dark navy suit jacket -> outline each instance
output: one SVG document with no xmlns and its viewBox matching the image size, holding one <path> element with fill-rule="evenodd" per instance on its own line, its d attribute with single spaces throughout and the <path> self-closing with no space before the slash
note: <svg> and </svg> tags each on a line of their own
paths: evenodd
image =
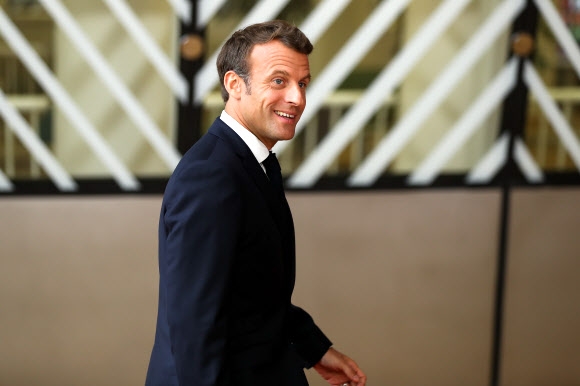
<svg viewBox="0 0 580 386">
<path fill-rule="evenodd" d="M 298 369 L 303 379 L 303 367 L 310 367 L 319 360 L 331 344 L 306 312 L 290 303 L 295 280 L 295 243 L 292 217 L 285 198 L 277 196 L 261 166 L 243 140 L 218 117 L 203 137 L 185 154 L 168 182 L 162 204 L 159 226 L 159 265 L 160 277 L 157 328 L 146 381 L 146 385 L 253 385 L 266 385 L 270 386 L 306 384 L 288 373 Z"/>
</svg>

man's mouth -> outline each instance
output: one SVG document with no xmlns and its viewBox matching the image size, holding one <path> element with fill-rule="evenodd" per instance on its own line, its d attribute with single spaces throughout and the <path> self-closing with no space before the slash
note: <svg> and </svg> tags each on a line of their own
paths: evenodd
<svg viewBox="0 0 580 386">
<path fill-rule="evenodd" d="M 297 116 L 290 114 L 279 111 L 275 111 L 275 114 L 281 117 L 291 119 L 293 119 Z"/>
</svg>

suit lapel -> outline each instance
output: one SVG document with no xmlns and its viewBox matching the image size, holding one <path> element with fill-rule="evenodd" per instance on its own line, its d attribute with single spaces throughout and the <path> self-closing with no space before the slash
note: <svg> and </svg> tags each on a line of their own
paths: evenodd
<svg viewBox="0 0 580 386">
<path fill-rule="evenodd" d="M 217 136 L 229 144 L 234 152 L 241 158 L 242 165 L 257 186 L 261 192 L 279 226 L 281 234 L 284 234 L 286 226 L 284 225 L 285 219 L 288 220 L 286 211 L 290 212 L 286 202 L 281 203 L 269 181 L 264 171 L 249 148 L 241 138 L 230 128 L 222 121 L 218 118 L 210 128 L 209 133 Z"/>
<path fill-rule="evenodd" d="M 280 197 L 274 190 L 261 166 L 251 151 L 242 139 L 230 128 L 222 120 L 218 118 L 210 128 L 208 132 L 219 137 L 230 145 L 232 149 L 240 158 L 244 168 L 257 186 L 265 199 L 276 223 L 284 245 L 286 274 L 288 278 L 287 284 L 289 285 L 288 292 L 292 293 L 295 280 L 295 239 L 293 222 L 291 212 L 285 197 Z"/>
</svg>

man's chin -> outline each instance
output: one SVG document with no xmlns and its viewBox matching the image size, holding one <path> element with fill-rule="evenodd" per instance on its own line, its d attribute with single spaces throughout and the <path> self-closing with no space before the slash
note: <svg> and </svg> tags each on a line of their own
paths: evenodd
<svg viewBox="0 0 580 386">
<path fill-rule="evenodd" d="M 279 141 L 286 141 L 290 140 L 294 137 L 295 133 L 295 127 L 290 130 L 285 131 L 281 136 L 279 139 Z"/>
</svg>

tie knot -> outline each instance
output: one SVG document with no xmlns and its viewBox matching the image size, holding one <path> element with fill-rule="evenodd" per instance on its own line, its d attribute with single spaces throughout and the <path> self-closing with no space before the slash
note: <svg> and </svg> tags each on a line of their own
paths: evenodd
<svg viewBox="0 0 580 386">
<path fill-rule="evenodd" d="M 262 162 L 264 166 L 269 179 L 273 187 L 278 191 L 283 193 L 283 181 L 281 173 L 281 169 L 275 153 L 270 152 L 269 156 Z"/>
<path fill-rule="evenodd" d="M 264 165 L 266 169 L 268 176 L 270 176 L 271 172 L 278 173 L 281 169 L 275 153 L 274 153 L 270 151 L 268 156 L 263 162 Z"/>
</svg>

